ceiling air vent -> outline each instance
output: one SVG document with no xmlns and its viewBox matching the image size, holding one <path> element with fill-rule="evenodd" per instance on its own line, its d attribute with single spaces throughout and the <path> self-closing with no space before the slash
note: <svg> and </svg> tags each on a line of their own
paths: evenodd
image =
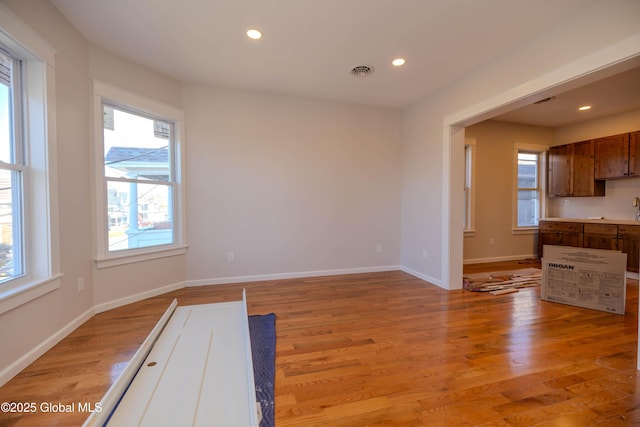
<svg viewBox="0 0 640 427">
<path fill-rule="evenodd" d="M 356 66 L 351 69 L 351 74 L 358 77 L 365 77 L 373 73 L 374 69 L 372 66 L 364 65 L 358 65 L 360 66 Z"/>
<path fill-rule="evenodd" d="M 552 97 L 548 97 L 534 102 L 535 105 L 546 103 L 551 101 L 556 98 L 553 95 Z"/>
</svg>

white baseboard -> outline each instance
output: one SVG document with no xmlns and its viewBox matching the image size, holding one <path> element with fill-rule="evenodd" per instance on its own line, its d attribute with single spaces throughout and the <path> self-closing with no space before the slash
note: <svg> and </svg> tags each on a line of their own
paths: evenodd
<svg viewBox="0 0 640 427">
<path fill-rule="evenodd" d="M 401 266 L 400 269 L 404 272 L 411 275 L 421 279 L 431 284 L 433 284 L 444 289 L 447 289 L 442 285 L 442 281 L 433 277 L 419 272 L 405 266 Z"/>
<path fill-rule="evenodd" d="M 95 314 L 100 313 L 115 308 L 132 303 L 173 291 L 184 288 L 186 281 L 168 285 L 162 287 L 143 292 L 115 300 L 99 304 L 94 306 Z"/>
<path fill-rule="evenodd" d="M 401 270 L 401 266 L 396 265 L 390 266 L 364 267 L 341 269 L 310 271 L 256 275 L 238 276 L 231 276 L 218 278 L 214 278 L 194 280 L 190 280 L 186 281 L 186 287 L 239 283 L 299 278 L 327 276 L 349 274 L 355 274 Z"/>
<path fill-rule="evenodd" d="M 471 259 L 467 259 L 463 260 L 463 265 L 472 264 L 486 263 L 493 262 L 510 261 L 526 259 L 537 258 L 537 254 L 524 254 L 522 255 L 516 255 L 497 257 L 479 258 Z"/>
<path fill-rule="evenodd" d="M 0 387 L 6 383 L 41 356 L 89 319 L 95 314 L 94 308 L 91 308 L 86 311 L 74 319 L 58 331 L 1 371 L 0 372 Z"/>
</svg>

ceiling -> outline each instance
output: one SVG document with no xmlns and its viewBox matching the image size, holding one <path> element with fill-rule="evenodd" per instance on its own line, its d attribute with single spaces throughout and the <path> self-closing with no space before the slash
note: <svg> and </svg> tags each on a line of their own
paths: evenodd
<svg viewBox="0 0 640 427">
<path fill-rule="evenodd" d="M 579 87 L 552 95 L 548 94 L 533 100 L 530 105 L 511 111 L 493 118 L 495 120 L 551 127 L 558 127 L 634 110 L 640 110 L 640 67 L 627 70 Z M 592 108 L 586 111 L 579 111 L 578 107 L 589 104 Z"/>
<path fill-rule="evenodd" d="M 93 44 L 182 81 L 273 92 L 383 106 L 403 108 L 537 36 L 595 2 L 589 0 L 268 0 L 51 0 L 61 13 Z M 357 65 L 371 65 L 376 70 L 367 77 L 354 77 L 349 71 Z M 265 35 L 259 42 L 248 39 L 244 33 L 251 27 L 261 29 Z M 394 68 L 390 61 L 399 56 L 406 58 L 406 65 Z"/>
</svg>

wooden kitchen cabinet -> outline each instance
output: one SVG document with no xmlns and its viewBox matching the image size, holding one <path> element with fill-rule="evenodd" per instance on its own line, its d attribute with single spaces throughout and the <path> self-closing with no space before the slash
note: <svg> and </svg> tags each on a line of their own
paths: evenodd
<svg viewBox="0 0 640 427">
<path fill-rule="evenodd" d="M 583 247 L 586 248 L 616 250 L 618 249 L 618 225 L 614 224 L 604 224 L 584 223 Z"/>
<path fill-rule="evenodd" d="M 573 150 L 573 162 L 572 181 L 573 185 L 572 192 L 572 196 L 604 196 L 604 181 L 595 182 L 594 169 L 594 164 L 595 160 L 594 153 L 594 144 L 593 140 L 589 140 L 572 144 Z"/>
<path fill-rule="evenodd" d="M 539 257 L 541 258 L 543 254 L 543 249 L 544 245 L 555 245 L 564 246 L 583 247 L 583 223 L 564 222 L 540 221 L 538 228 L 539 232 L 538 239 L 538 243 Z"/>
<path fill-rule="evenodd" d="M 550 147 L 549 152 L 548 161 L 549 165 L 548 169 L 549 173 L 549 186 L 548 190 L 550 195 L 557 196 L 569 196 L 571 192 L 571 177 L 570 172 L 572 160 L 571 154 L 572 152 L 570 143 L 565 145 Z"/>
<path fill-rule="evenodd" d="M 538 249 L 539 257 L 542 258 L 544 245 L 553 245 L 579 247 L 610 250 L 618 250 L 627 254 L 627 271 L 640 272 L 640 224 L 624 224 L 568 221 L 552 221 L 540 220 L 538 228 Z"/>
<path fill-rule="evenodd" d="M 590 140 L 581 142 L 552 147 L 549 149 L 549 166 L 548 171 L 549 183 L 548 190 L 550 196 L 570 197 L 579 196 L 604 196 L 605 192 L 605 181 L 595 181 L 594 168 L 594 140 Z"/>
<path fill-rule="evenodd" d="M 640 131 L 630 132 L 629 139 L 629 176 L 640 176 Z"/>
<path fill-rule="evenodd" d="M 595 146 L 595 179 L 601 179 L 625 178 L 629 176 L 630 156 L 630 135 L 627 133 L 599 138 L 594 140 Z"/>
<path fill-rule="evenodd" d="M 621 225 L 618 226 L 618 249 L 627 254 L 627 271 L 639 272 L 640 262 L 640 225 Z"/>
</svg>

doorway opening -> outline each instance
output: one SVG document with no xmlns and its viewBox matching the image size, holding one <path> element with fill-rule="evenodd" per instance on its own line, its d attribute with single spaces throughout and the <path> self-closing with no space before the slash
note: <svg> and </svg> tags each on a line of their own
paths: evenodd
<svg viewBox="0 0 640 427">
<path fill-rule="evenodd" d="M 463 230 L 458 226 L 464 222 L 464 197 L 458 197 L 459 189 L 464 188 L 464 160 L 465 128 L 533 103 L 538 100 L 556 95 L 640 66 L 640 47 L 631 41 L 625 45 L 599 52 L 532 80 L 511 90 L 499 94 L 466 109 L 448 116 L 444 120 L 443 145 L 444 160 L 443 177 L 444 196 L 442 213 L 444 233 L 441 244 L 442 250 L 442 282 L 448 285 L 449 289 L 456 289 L 462 287 L 463 249 L 464 245 Z"/>
</svg>

